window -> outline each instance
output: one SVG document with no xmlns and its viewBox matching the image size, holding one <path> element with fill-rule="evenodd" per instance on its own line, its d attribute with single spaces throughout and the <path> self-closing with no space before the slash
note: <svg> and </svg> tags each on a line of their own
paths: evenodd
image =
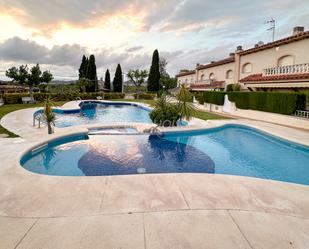
<svg viewBox="0 0 309 249">
<path fill-rule="evenodd" d="M 278 59 L 278 65 L 279 67 L 284 66 L 294 65 L 294 57 L 290 55 L 286 55 L 281 57 Z"/>
<path fill-rule="evenodd" d="M 232 70 L 228 70 L 226 73 L 226 79 L 232 79 L 233 77 L 233 71 Z"/>
<path fill-rule="evenodd" d="M 243 65 L 242 69 L 242 73 L 251 73 L 252 71 L 252 64 L 251 63 L 247 63 Z"/>
<path fill-rule="evenodd" d="M 205 75 L 203 73 L 201 76 L 201 81 L 204 81 L 205 79 Z"/>
<path fill-rule="evenodd" d="M 214 73 L 210 73 L 209 78 L 210 80 L 214 80 L 215 78 L 215 77 Z"/>
</svg>

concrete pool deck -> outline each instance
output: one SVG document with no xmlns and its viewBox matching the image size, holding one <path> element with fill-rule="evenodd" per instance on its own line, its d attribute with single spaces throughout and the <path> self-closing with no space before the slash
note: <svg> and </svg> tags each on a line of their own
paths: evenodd
<svg viewBox="0 0 309 249">
<path fill-rule="evenodd" d="M 63 177 L 34 174 L 22 168 L 18 162 L 22 153 L 33 145 L 51 138 L 74 132 L 86 130 L 85 126 L 57 129 L 55 134 L 48 136 L 45 128 L 33 128 L 31 115 L 35 109 L 25 109 L 8 114 L 0 121 L 3 126 L 20 135 L 20 138 L 0 138 L 0 248 L 62 248 L 176 248 L 225 248 L 272 248 L 295 248 L 304 249 L 309 248 L 309 186 L 239 176 L 200 174 L 171 174 L 87 177 Z M 208 122 L 193 119 L 191 129 L 209 128 L 228 123 L 244 124 L 293 141 L 309 145 L 309 132 L 262 122 L 247 120 L 215 120 Z"/>
</svg>

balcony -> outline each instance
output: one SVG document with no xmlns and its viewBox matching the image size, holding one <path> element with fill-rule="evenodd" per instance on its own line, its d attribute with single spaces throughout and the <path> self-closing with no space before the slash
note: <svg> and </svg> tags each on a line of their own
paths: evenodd
<svg viewBox="0 0 309 249">
<path fill-rule="evenodd" d="M 204 80 L 199 80 L 194 82 L 194 84 L 200 85 L 201 84 L 212 84 L 210 83 L 217 81 L 214 79 L 208 79 Z"/>
<path fill-rule="evenodd" d="M 306 64 L 301 64 L 285 66 L 268 68 L 263 70 L 263 76 L 270 76 L 281 75 L 285 75 L 302 74 L 309 73 L 309 63 L 304 63 Z"/>
</svg>

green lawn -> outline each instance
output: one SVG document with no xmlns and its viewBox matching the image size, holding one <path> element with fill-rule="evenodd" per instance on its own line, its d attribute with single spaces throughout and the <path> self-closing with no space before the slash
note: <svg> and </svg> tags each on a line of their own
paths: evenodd
<svg viewBox="0 0 309 249">
<path fill-rule="evenodd" d="M 37 107 L 39 107 L 43 106 L 43 103 L 38 103 L 36 104 L 13 104 L 0 106 L 0 120 L 5 115 L 11 112 L 22 109 Z M 10 137 L 18 137 L 17 135 L 9 131 L 0 125 L 0 134 L 6 134 Z M 66 101 L 55 102 L 55 105 L 59 106 L 63 105 Z"/>
<path fill-rule="evenodd" d="M 203 119 L 201 120 L 218 119 L 232 119 L 229 117 L 217 114 L 210 112 L 200 111 L 202 110 L 197 110 L 196 114 L 193 116 L 196 118 Z M 145 103 L 151 105 L 149 106 L 154 106 L 155 104 L 155 100 L 128 100 L 118 99 L 113 101 L 121 101 L 136 102 Z"/>
<path fill-rule="evenodd" d="M 196 118 L 203 119 L 201 120 L 217 119 L 232 119 L 229 117 L 217 114 L 211 112 L 207 112 L 199 110 L 197 110 L 196 114 L 193 116 Z"/>
</svg>

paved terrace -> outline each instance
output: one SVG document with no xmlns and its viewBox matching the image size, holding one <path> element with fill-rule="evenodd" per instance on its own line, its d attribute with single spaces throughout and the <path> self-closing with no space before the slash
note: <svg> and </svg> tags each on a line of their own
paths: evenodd
<svg viewBox="0 0 309 249">
<path fill-rule="evenodd" d="M 32 114 L 36 109 L 28 109 L 10 113 L 1 120 L 2 125 L 21 136 L 20 138 L 0 138 L 0 248 L 8 249 L 13 248 L 43 249 L 96 248 L 156 248 L 187 249 L 191 248 L 228 249 L 238 248 L 261 249 L 309 248 L 309 186 L 237 176 L 202 174 L 178 174 L 84 177 L 63 177 L 34 174 L 22 168 L 19 164 L 20 157 L 24 151 L 39 142 L 65 134 L 77 132 L 85 132 L 86 127 L 80 127 L 57 129 L 55 134 L 48 136 L 45 128 L 38 129 L 32 126 Z M 245 124 L 294 141 L 309 145 L 309 132 L 250 120 L 219 120 L 206 122 L 199 120 L 192 120 L 191 129 L 214 127 L 227 123 L 236 123 Z"/>
</svg>

